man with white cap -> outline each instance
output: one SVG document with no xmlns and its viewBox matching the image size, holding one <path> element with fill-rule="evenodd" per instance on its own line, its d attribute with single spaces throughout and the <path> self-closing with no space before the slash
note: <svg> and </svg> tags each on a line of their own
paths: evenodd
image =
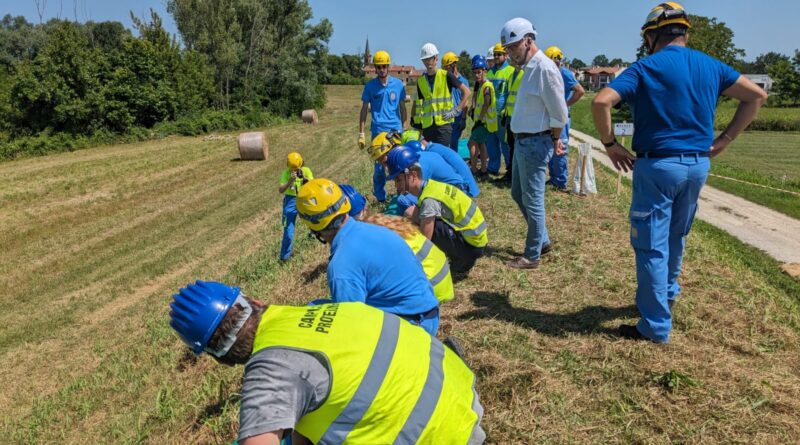
<svg viewBox="0 0 800 445">
<path fill-rule="evenodd" d="M 550 251 L 552 247 L 545 222 L 544 196 L 546 171 L 550 157 L 564 154 L 563 143 L 560 138 L 562 130 L 568 120 L 563 81 L 558 67 L 538 49 L 535 42 L 536 32 L 531 22 L 523 18 L 515 18 L 505 23 L 501 32 L 501 42 L 513 64 L 523 70 L 510 127 L 516 136 L 512 178 L 512 195 L 528 224 L 524 253 L 506 264 L 510 267 L 520 269 L 538 269 L 541 255 Z"/>
<path fill-rule="evenodd" d="M 427 43 L 422 46 L 420 57 L 426 68 L 426 73 L 417 81 L 417 98 L 412 109 L 415 125 L 422 129 L 422 133 L 427 140 L 445 145 L 450 145 L 452 133 L 452 125 L 458 112 L 466 112 L 471 93 L 467 85 L 463 84 L 454 74 L 437 67 L 439 51 L 433 43 Z M 461 101 L 454 107 L 451 90 L 455 88 L 459 89 L 462 94 Z"/>
</svg>

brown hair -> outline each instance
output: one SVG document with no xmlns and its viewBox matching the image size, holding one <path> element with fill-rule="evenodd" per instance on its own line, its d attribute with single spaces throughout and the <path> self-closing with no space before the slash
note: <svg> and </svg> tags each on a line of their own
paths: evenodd
<svg viewBox="0 0 800 445">
<path fill-rule="evenodd" d="M 420 233 L 416 226 L 410 221 L 403 217 L 380 214 L 368 214 L 361 220 L 364 222 L 379 225 L 387 228 L 393 231 L 408 241 L 418 233 Z"/>
<path fill-rule="evenodd" d="M 246 297 L 253 309 L 250 316 L 238 334 L 237 339 L 226 355 L 220 358 L 214 357 L 219 362 L 227 365 L 244 364 L 251 357 L 256 332 L 262 316 L 265 310 L 265 307 Z M 241 313 L 244 309 L 241 305 L 237 303 L 230 308 L 209 340 L 208 347 L 212 349 L 218 348 L 226 332 L 234 329 Z"/>
</svg>

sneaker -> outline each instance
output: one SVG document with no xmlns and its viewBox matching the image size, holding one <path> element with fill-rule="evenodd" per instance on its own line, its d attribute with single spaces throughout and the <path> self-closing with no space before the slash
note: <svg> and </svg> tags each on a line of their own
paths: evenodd
<svg viewBox="0 0 800 445">
<path fill-rule="evenodd" d="M 544 255 L 547 254 L 552 251 L 553 247 L 553 243 L 552 242 L 544 245 L 542 247 L 540 255 Z"/>
<path fill-rule="evenodd" d="M 634 325 L 629 325 L 623 324 L 619 326 L 618 331 L 619 335 L 624 338 L 634 340 L 650 340 L 642 335 Z"/>
<path fill-rule="evenodd" d="M 525 256 L 520 256 L 513 260 L 506 262 L 506 266 L 516 269 L 524 269 L 528 270 L 533 269 L 538 269 L 540 262 L 539 260 L 530 260 L 524 257 Z"/>
</svg>

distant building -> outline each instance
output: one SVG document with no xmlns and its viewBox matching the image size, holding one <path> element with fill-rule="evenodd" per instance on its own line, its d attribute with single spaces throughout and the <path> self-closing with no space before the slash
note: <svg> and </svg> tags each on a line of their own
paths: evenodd
<svg viewBox="0 0 800 445">
<path fill-rule="evenodd" d="M 409 84 L 410 81 L 414 81 L 423 75 L 423 71 L 417 70 L 414 66 L 406 65 L 392 65 L 389 69 L 389 75 L 390 75 L 399 79 L 405 84 Z M 372 78 L 376 77 L 376 74 L 374 66 L 371 65 L 363 67 L 363 71 L 368 78 Z"/>
<path fill-rule="evenodd" d="M 772 90 L 773 81 L 769 75 L 765 74 L 745 74 L 743 75 L 764 90 L 765 92 L 770 93 L 771 88 Z"/>
<path fill-rule="evenodd" d="M 621 74 L 628 67 L 622 66 L 617 66 L 613 67 L 599 67 L 583 68 L 578 80 L 587 85 L 594 90 L 598 90 L 604 88 L 613 80 Z"/>
<path fill-rule="evenodd" d="M 365 67 L 370 65 L 371 63 L 371 54 L 370 50 L 368 36 L 366 40 L 364 55 L 363 56 L 363 66 Z"/>
</svg>

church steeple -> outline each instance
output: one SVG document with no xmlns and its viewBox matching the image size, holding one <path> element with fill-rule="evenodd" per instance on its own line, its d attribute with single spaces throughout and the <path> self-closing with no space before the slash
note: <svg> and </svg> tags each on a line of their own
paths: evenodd
<svg viewBox="0 0 800 445">
<path fill-rule="evenodd" d="M 367 36 L 364 54 L 363 56 L 364 64 L 365 67 L 371 64 L 372 57 L 371 54 L 369 44 L 368 36 Z"/>
</svg>

